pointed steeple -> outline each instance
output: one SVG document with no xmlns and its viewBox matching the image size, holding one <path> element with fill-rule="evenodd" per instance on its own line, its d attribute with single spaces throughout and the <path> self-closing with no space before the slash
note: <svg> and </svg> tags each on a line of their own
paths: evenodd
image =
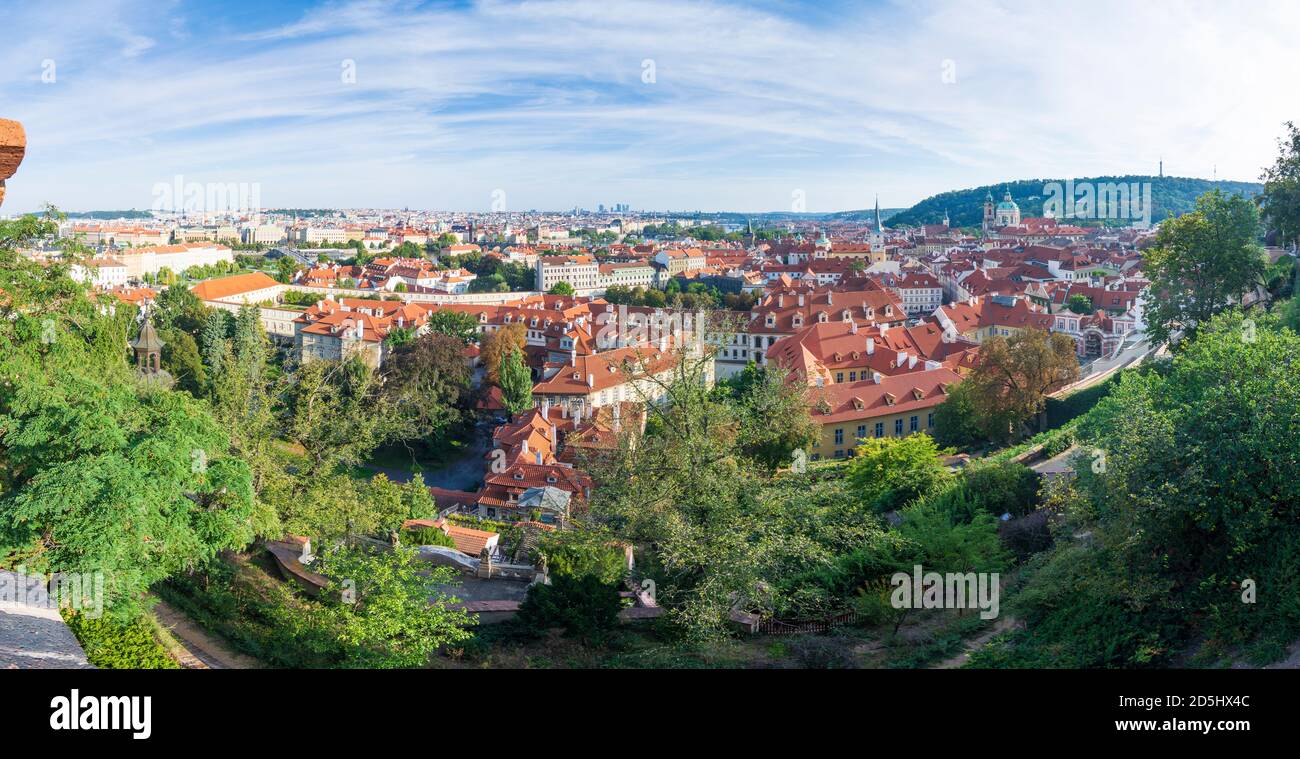
<svg viewBox="0 0 1300 759">
<path fill-rule="evenodd" d="M 875 232 L 878 234 L 883 234 L 883 226 L 882 224 L 880 210 L 878 193 L 875 198 Z"/>
</svg>

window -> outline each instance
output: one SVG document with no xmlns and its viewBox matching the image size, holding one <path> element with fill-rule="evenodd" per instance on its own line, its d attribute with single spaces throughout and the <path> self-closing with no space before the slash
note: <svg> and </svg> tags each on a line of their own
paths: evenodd
<svg viewBox="0 0 1300 759">
<path fill-rule="evenodd" d="M 866 427 L 865 423 L 857 426 L 856 438 L 861 439 L 866 437 Z"/>
<path fill-rule="evenodd" d="M 895 420 L 894 431 L 895 436 L 902 436 L 903 432 L 903 420 L 901 417 Z"/>
<path fill-rule="evenodd" d="M 835 376 L 836 378 L 835 380 L 837 384 L 839 383 L 843 383 L 844 379 L 844 375 L 843 372 L 837 372 Z"/>
<path fill-rule="evenodd" d="M 849 381 L 854 383 L 857 379 L 857 371 L 850 371 L 849 376 Z"/>
<path fill-rule="evenodd" d="M 910 417 L 909 424 L 909 431 L 914 432 L 918 431 L 918 416 L 914 415 Z"/>
<path fill-rule="evenodd" d="M 876 422 L 874 430 L 874 435 L 876 438 L 880 438 L 884 436 L 884 422 Z"/>
<path fill-rule="evenodd" d="M 927 428 L 932 428 L 934 425 L 934 413 L 930 412 L 927 416 L 927 422 L 926 424 Z"/>
<path fill-rule="evenodd" d="M 842 428 L 839 428 L 834 431 L 834 442 L 838 445 L 843 444 L 844 435 L 843 432 L 844 432 Z"/>
</svg>

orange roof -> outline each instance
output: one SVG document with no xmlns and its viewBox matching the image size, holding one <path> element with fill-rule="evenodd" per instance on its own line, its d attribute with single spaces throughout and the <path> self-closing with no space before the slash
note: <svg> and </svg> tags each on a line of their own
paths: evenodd
<svg viewBox="0 0 1300 759">
<path fill-rule="evenodd" d="M 431 527 L 440 529 L 451 538 L 460 552 L 473 556 L 479 556 L 490 540 L 497 537 L 498 533 L 464 527 L 444 520 L 412 519 L 403 523 L 403 528 L 420 527 Z"/>
<path fill-rule="evenodd" d="M 882 377 L 877 381 L 869 380 L 810 389 L 811 415 L 814 422 L 821 424 L 844 422 L 918 411 L 937 406 L 947 399 L 948 388 L 961 382 L 961 376 L 947 368 L 938 368 L 916 373 Z"/>
<path fill-rule="evenodd" d="M 202 282 L 191 288 L 192 292 L 202 300 L 218 300 L 246 293 L 274 287 L 281 284 L 269 276 L 261 272 L 242 274 Z"/>
</svg>

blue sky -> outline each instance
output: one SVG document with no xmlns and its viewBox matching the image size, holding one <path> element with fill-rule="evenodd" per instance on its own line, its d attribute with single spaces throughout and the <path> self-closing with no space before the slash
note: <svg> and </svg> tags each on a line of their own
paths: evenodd
<svg viewBox="0 0 1300 759">
<path fill-rule="evenodd" d="M 1162 157 L 1168 174 L 1253 180 L 1272 158 L 1283 120 L 1300 118 L 1294 97 L 1295 47 L 1285 36 L 1300 28 L 1300 4 L 1256 2 L 1237 9 L 1222 3 L 1030 3 L 987 0 L 846 3 L 533 0 L 526 2 L 151 2 L 79 0 L 49 5 L 0 0 L 0 116 L 25 122 L 29 155 L 10 185 L 5 213 L 34 210 L 48 202 L 69 210 L 149 208 L 155 186 L 181 175 L 186 182 L 259 183 L 265 207 L 400 207 L 487 211 L 499 189 L 509 210 L 587 208 L 623 202 L 644 209 L 787 210 L 802 196 L 809 212 L 869 207 L 878 192 L 883 206 L 905 206 L 936 192 L 1011 179 L 1153 172 Z"/>
</svg>

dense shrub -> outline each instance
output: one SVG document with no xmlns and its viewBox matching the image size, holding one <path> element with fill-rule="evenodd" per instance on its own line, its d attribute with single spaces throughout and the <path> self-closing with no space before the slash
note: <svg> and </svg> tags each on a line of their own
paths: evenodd
<svg viewBox="0 0 1300 759">
<path fill-rule="evenodd" d="M 1005 513 L 1021 516 L 1035 510 L 1040 482 L 1040 476 L 1030 468 L 1014 462 L 986 463 L 974 462 L 963 473 L 963 479 L 968 490 L 974 494 L 979 505 L 991 515 L 1000 516 Z"/>
<path fill-rule="evenodd" d="M 402 540 L 403 544 L 418 546 L 440 546 L 454 548 L 456 547 L 455 541 L 445 532 L 441 528 L 421 526 L 407 529 L 403 531 Z"/>
<path fill-rule="evenodd" d="M 180 667 L 157 640 L 153 625 L 142 616 L 125 621 L 108 616 L 93 618 L 81 613 L 64 613 L 69 627 L 83 648 L 89 661 L 97 667 L 105 669 L 176 669 Z"/>
<path fill-rule="evenodd" d="M 623 548 L 608 533 L 596 530 L 571 530 L 547 534 L 541 541 L 540 550 L 547 560 L 549 573 L 553 577 L 574 577 L 595 576 L 603 583 L 613 585 L 621 581 L 627 570 Z"/>
<path fill-rule="evenodd" d="M 535 584 L 529 591 L 518 613 L 517 622 L 524 628 L 540 635 L 553 628 L 563 628 L 566 634 L 590 644 L 601 643 L 618 624 L 618 616 L 622 603 L 617 586 L 604 581 L 594 574 L 583 574 L 578 576 L 564 575 L 554 576 L 549 584 Z"/>
</svg>

